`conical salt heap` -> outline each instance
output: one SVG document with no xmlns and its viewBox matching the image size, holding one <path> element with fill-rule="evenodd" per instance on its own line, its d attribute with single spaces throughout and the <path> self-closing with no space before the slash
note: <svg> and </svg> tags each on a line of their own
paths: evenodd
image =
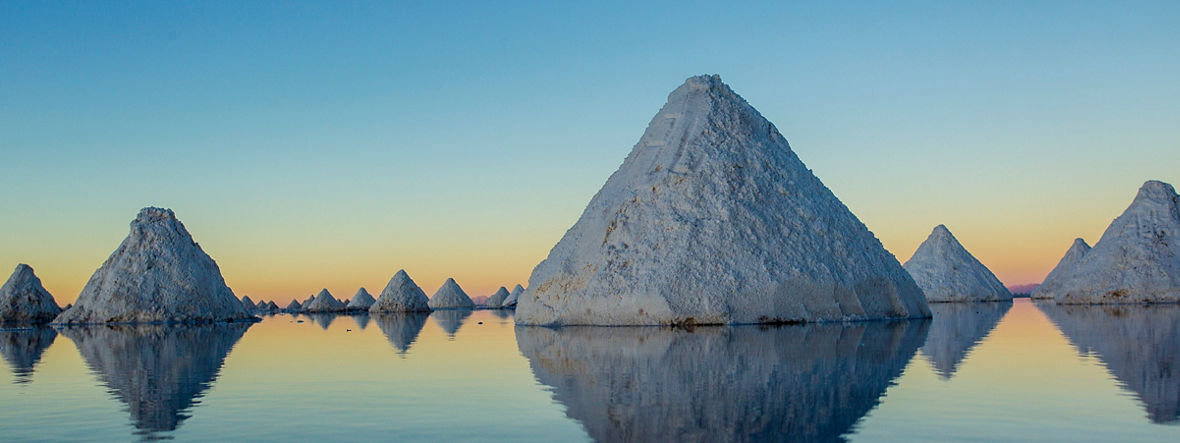
<svg viewBox="0 0 1180 443">
<path fill-rule="evenodd" d="M 352 299 L 348 302 L 347 307 L 348 310 L 363 311 L 368 311 L 375 302 L 375 299 L 368 293 L 366 289 L 362 287 L 356 293 Z"/>
<path fill-rule="evenodd" d="M 1085 254 L 1064 282 L 1054 298 L 1058 304 L 1180 303 L 1180 197 L 1171 185 L 1160 181 L 1149 181 L 1143 184 L 1134 200 L 1124 213 L 1114 220 L 1091 250 Z"/>
<path fill-rule="evenodd" d="M 1059 262 L 1036 289 L 1030 294 L 1030 298 L 1035 299 L 1049 299 L 1053 298 L 1064 282 L 1069 276 L 1077 265 L 1091 248 L 1082 238 L 1077 238 Z"/>
<path fill-rule="evenodd" d="M 298 312 L 302 310 L 301 304 L 297 300 L 293 300 L 286 306 L 285 311 L 290 312 Z"/>
<path fill-rule="evenodd" d="M 275 312 L 279 310 L 279 308 L 276 303 L 272 300 L 267 302 L 267 308 L 269 312 Z"/>
<path fill-rule="evenodd" d="M 346 305 L 342 302 L 333 297 L 331 293 L 325 288 L 316 295 L 313 301 L 306 305 L 304 305 L 304 312 L 337 312 L 345 310 Z"/>
<path fill-rule="evenodd" d="M 937 225 L 904 266 L 922 290 L 928 302 L 979 302 L 1012 300 L 1012 295 L 994 274 L 965 249 L 944 225 Z"/>
<path fill-rule="evenodd" d="M 470 309 L 475 307 L 474 303 L 455 281 L 453 278 L 448 278 L 444 283 L 429 300 L 428 304 L 431 309 Z"/>
<path fill-rule="evenodd" d="M 485 302 L 485 306 L 489 308 L 499 308 L 503 307 L 504 302 L 510 294 L 508 290 L 502 286 Z"/>
<path fill-rule="evenodd" d="M 0 288 L 0 325 L 9 324 L 36 324 L 49 322 L 62 312 L 52 296 L 44 287 L 32 268 L 25 264 L 18 264 L 10 278 Z"/>
<path fill-rule="evenodd" d="M 404 270 L 399 270 L 390 280 L 379 296 L 375 303 L 369 309 L 370 313 L 391 312 L 430 312 L 429 300 L 425 293 L 408 275 Z"/>
<path fill-rule="evenodd" d="M 247 294 L 241 298 L 241 302 L 244 308 L 248 311 L 253 311 L 257 309 L 257 306 L 251 298 Z"/>
<path fill-rule="evenodd" d="M 226 284 L 215 261 L 203 251 L 170 209 L 147 207 L 131 222 L 129 235 L 88 281 L 72 308 L 63 312 L 55 319 L 54 323 L 143 323 L 150 322 L 183 323 L 246 320 L 253 318 Z"/>
<path fill-rule="evenodd" d="M 517 324 L 544 325 L 626 325 L 760 323 L 926 317 L 931 314 L 919 288 L 875 237 L 799 159 L 776 128 L 716 76 L 697 76 L 672 92 L 621 166 L 594 196 L 581 216 L 533 272 L 515 312 Z"/>
<path fill-rule="evenodd" d="M 520 295 L 524 292 L 524 288 L 518 283 L 509 294 L 504 301 L 501 306 L 504 308 L 515 308 L 518 302 Z"/>
</svg>

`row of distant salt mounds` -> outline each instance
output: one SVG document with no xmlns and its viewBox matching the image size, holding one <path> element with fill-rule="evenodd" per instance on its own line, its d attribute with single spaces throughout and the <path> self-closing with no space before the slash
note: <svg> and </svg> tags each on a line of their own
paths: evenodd
<svg viewBox="0 0 1180 443">
<path fill-rule="evenodd" d="M 492 302 L 509 306 L 516 300 L 516 323 L 528 325 L 625 325 L 811 322 L 930 317 L 928 301 L 975 301 L 1011 298 L 994 277 L 940 225 L 907 263 L 908 273 L 874 236 L 797 157 L 777 129 L 716 76 L 691 77 L 671 95 L 626 159 L 590 202 L 581 217 L 534 270 L 527 289 L 493 295 Z M 253 316 L 226 285 L 215 262 L 202 251 L 170 210 L 146 207 L 132 223 L 130 235 L 90 279 L 75 305 L 56 316 L 55 323 L 157 322 L 161 323 L 254 320 Z M 1170 185 L 1152 181 L 1144 185 L 1131 207 L 1110 226 L 1094 249 L 1057 267 L 1048 286 L 1058 303 L 1180 302 L 1180 243 L 1174 239 L 1180 220 L 1176 193 Z M 3 292 L 26 294 L 17 310 L 28 319 L 47 317 L 39 281 L 19 267 Z M 390 283 L 396 296 L 375 299 L 369 311 L 419 309 L 424 295 L 402 271 Z M 450 279 L 427 304 L 428 308 L 470 308 L 471 299 Z M 344 304 L 330 296 L 302 303 L 302 310 L 339 309 Z"/>
<path fill-rule="evenodd" d="M 390 280 L 378 298 L 374 299 L 365 288 L 361 287 L 351 299 L 337 300 L 326 288 L 302 302 L 293 300 L 286 308 L 279 309 L 273 302 L 260 302 L 256 304 L 247 295 L 240 300 L 248 311 L 263 313 L 278 312 L 303 313 L 425 312 L 440 309 L 473 309 L 477 307 L 474 302 L 453 278 L 448 278 L 432 297 L 427 297 L 425 293 L 409 276 L 404 270 L 399 270 Z M 505 307 L 504 301 L 510 293 L 502 286 L 484 307 Z M 523 288 L 518 284 L 515 292 L 522 292 Z"/>
</svg>

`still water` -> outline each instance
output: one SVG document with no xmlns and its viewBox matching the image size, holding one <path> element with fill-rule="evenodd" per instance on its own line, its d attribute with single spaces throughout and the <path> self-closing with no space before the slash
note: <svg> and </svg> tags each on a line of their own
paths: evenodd
<svg viewBox="0 0 1180 443">
<path fill-rule="evenodd" d="M 348 440 L 657 441 L 798 440 L 1023 440 L 1180 441 L 1180 306 L 1130 307 L 1056 307 L 1019 299 L 1013 303 L 934 305 L 935 320 L 776 327 L 620 328 L 515 328 L 508 314 L 497 311 L 437 311 L 429 315 L 337 316 L 273 315 L 254 325 L 186 327 L 141 326 L 0 330 L 0 351 L 9 381 L 0 380 L 0 440 Z"/>
</svg>

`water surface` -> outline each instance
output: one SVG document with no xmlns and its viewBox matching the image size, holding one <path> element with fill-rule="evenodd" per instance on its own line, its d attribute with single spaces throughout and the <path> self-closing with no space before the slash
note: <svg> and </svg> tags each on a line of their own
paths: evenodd
<svg viewBox="0 0 1180 443">
<path fill-rule="evenodd" d="M 625 328 L 515 328 L 510 315 L 497 311 L 438 311 L 429 315 L 271 316 L 254 325 L 165 327 L 159 326 L 0 330 L 0 353 L 8 380 L 0 379 L 0 437 L 4 440 L 274 440 L 307 439 L 470 441 L 660 441 L 776 440 L 787 436 L 809 440 L 1041 440 L 1180 441 L 1180 306 L 1080 307 L 1039 306 L 1022 299 L 1010 304 L 935 305 L 935 320 L 771 327 Z"/>
</svg>

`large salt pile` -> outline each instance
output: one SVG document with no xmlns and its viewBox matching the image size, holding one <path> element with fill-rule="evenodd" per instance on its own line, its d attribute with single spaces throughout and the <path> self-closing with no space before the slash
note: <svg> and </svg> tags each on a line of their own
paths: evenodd
<svg viewBox="0 0 1180 443">
<path fill-rule="evenodd" d="M 424 292 L 408 275 L 404 270 L 399 270 L 390 280 L 379 296 L 375 303 L 369 309 L 370 313 L 389 312 L 430 312 L 429 300 Z"/>
<path fill-rule="evenodd" d="M 504 307 L 504 302 L 510 294 L 508 290 L 502 286 L 485 302 L 485 306 L 489 308 L 500 308 Z"/>
<path fill-rule="evenodd" d="M 1180 197 L 1171 185 L 1160 181 L 1148 181 L 1142 185 L 1130 206 L 1114 220 L 1091 250 L 1085 254 L 1057 291 L 1054 300 L 1061 304 L 1180 303 Z"/>
<path fill-rule="evenodd" d="M 518 283 L 509 294 L 506 298 L 502 304 L 502 308 L 515 308 L 518 302 L 520 295 L 524 292 L 524 288 Z"/>
<path fill-rule="evenodd" d="M 375 302 L 375 299 L 368 293 L 366 289 L 362 287 L 356 293 L 352 299 L 347 303 L 347 309 L 351 311 L 368 311 Z"/>
<path fill-rule="evenodd" d="M 975 302 L 1012 300 L 1012 295 L 999 279 L 985 266 L 964 248 L 944 225 L 937 225 L 904 266 L 922 290 L 928 302 Z"/>
<path fill-rule="evenodd" d="M 581 216 L 533 272 L 514 313 L 518 324 L 545 325 L 620 325 L 760 323 L 926 317 L 931 314 L 919 288 L 864 224 L 800 161 L 778 130 L 716 76 L 697 76 L 673 91 L 618 170 L 608 179 Z"/>
<path fill-rule="evenodd" d="M 1058 263 L 1037 288 L 1030 294 L 1030 298 L 1035 299 L 1052 299 L 1073 270 L 1091 248 L 1082 238 L 1077 238 Z"/>
<path fill-rule="evenodd" d="M 440 288 L 430 298 L 428 304 L 431 309 L 470 309 L 475 307 L 474 303 L 470 298 L 455 281 L 453 278 L 448 278 Z"/>
<path fill-rule="evenodd" d="M 49 322 L 62 312 L 52 295 L 46 290 L 32 268 L 25 264 L 18 264 L 10 278 L 0 288 L 0 325 L 9 324 L 35 324 Z"/>
<path fill-rule="evenodd" d="M 338 300 L 325 288 L 320 291 L 310 303 L 303 306 L 304 312 L 313 312 L 317 313 L 324 312 L 339 312 L 345 310 L 346 306 L 344 303 Z"/>
<path fill-rule="evenodd" d="M 53 322 L 74 324 L 119 322 L 136 323 L 153 322 L 182 323 L 245 320 L 253 318 L 226 284 L 215 261 L 203 251 L 170 209 L 147 207 L 131 222 L 129 235 L 93 275 L 83 289 L 73 307 L 61 313 Z"/>
</svg>

